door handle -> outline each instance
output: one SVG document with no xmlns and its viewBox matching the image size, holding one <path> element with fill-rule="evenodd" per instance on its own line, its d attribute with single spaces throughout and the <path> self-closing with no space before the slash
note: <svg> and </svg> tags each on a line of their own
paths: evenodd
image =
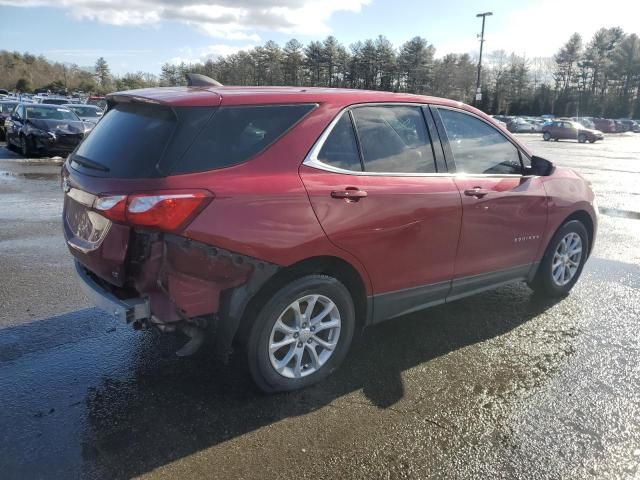
<svg viewBox="0 0 640 480">
<path fill-rule="evenodd" d="M 348 187 L 343 190 L 333 191 L 331 193 L 331 197 L 333 198 L 350 200 L 351 201 L 357 201 L 362 198 L 367 197 L 368 193 L 364 190 L 360 190 L 354 187 Z"/>
<path fill-rule="evenodd" d="M 467 196 L 473 196 L 471 197 L 481 198 L 485 196 L 489 193 L 489 190 L 481 188 L 482 187 L 473 187 L 472 189 L 468 189 L 464 190 L 464 194 Z"/>
</svg>

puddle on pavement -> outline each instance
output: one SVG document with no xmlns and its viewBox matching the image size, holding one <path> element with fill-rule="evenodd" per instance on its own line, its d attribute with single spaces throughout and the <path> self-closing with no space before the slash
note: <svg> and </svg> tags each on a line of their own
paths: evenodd
<svg viewBox="0 0 640 480">
<path fill-rule="evenodd" d="M 17 172 L 1 171 L 0 169 L 0 179 L 13 179 L 20 178 L 18 179 L 37 180 L 56 180 L 60 178 L 60 173 L 30 172 Z"/>
<path fill-rule="evenodd" d="M 640 219 L 640 212 L 603 207 L 599 207 L 599 213 L 609 216 L 616 217 L 632 219 Z"/>
</svg>

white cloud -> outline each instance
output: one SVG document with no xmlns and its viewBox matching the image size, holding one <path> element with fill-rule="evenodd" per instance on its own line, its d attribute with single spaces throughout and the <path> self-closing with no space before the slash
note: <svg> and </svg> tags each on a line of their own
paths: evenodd
<svg viewBox="0 0 640 480">
<path fill-rule="evenodd" d="M 534 5 L 514 12 L 508 17 L 497 35 L 493 33 L 485 45 L 489 50 L 502 49 L 519 54 L 524 54 L 528 57 L 553 56 L 569 38 L 572 33 L 577 32 L 581 35 L 585 45 L 589 42 L 593 34 L 600 28 L 618 26 L 627 32 L 637 32 L 640 15 L 640 2 L 625 0 L 563 0 L 538 0 Z M 489 32 L 491 21 L 498 16 L 487 18 Z"/>
<path fill-rule="evenodd" d="M 177 64 L 183 63 L 188 64 L 203 63 L 210 59 L 214 59 L 223 56 L 227 56 L 238 52 L 242 50 L 246 51 L 258 46 L 254 44 L 236 45 L 220 44 L 214 44 L 202 48 L 194 49 L 187 47 L 179 49 L 178 50 L 179 55 L 173 57 L 168 60 L 168 63 Z"/>
<path fill-rule="evenodd" d="M 0 5 L 8 5 L 18 7 L 29 7 L 44 6 L 60 8 L 68 11 L 71 16 L 78 19 L 87 19 L 114 25 L 154 25 L 166 21 L 176 21 L 185 23 L 210 36 L 231 40 L 259 41 L 259 37 L 256 31 L 264 30 L 295 34 L 324 34 L 330 31 L 327 22 L 335 12 L 342 11 L 358 12 L 372 0 L 0 0 Z"/>
<path fill-rule="evenodd" d="M 640 2 L 627 0 L 562 0 L 538 0 L 528 6 L 521 1 L 518 9 L 512 9 L 506 14 L 495 9 L 493 16 L 487 17 L 486 22 L 484 51 L 483 55 L 498 50 L 504 50 L 528 57 L 549 57 L 555 54 L 575 31 L 582 36 L 584 46 L 588 43 L 593 35 L 598 29 L 618 26 L 627 32 L 637 32 L 640 15 Z M 470 53 L 477 56 L 480 46 L 479 38 L 481 19 L 477 19 L 477 30 L 469 32 L 452 40 L 444 42 L 435 42 L 436 54 L 439 58 L 448 53 Z"/>
</svg>

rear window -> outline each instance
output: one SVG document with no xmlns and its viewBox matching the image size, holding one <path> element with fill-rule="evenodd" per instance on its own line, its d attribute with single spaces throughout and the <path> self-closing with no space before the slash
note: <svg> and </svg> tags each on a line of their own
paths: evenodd
<svg viewBox="0 0 640 480">
<path fill-rule="evenodd" d="M 157 166 L 170 140 L 177 123 L 177 118 L 169 108 L 152 105 L 130 104 L 119 104 L 109 111 L 80 145 L 72 157 L 71 161 L 90 168 L 92 164 L 108 169 L 107 175 L 113 177 L 138 178 L 161 176 Z"/>
<path fill-rule="evenodd" d="M 62 105 L 68 103 L 68 100 L 66 99 L 45 99 L 40 103 L 45 104 Z"/>
<path fill-rule="evenodd" d="M 179 174 L 210 170 L 236 165 L 249 159 L 264 149 L 276 140 L 316 105 L 300 104 L 298 105 L 281 105 L 226 107 L 220 107 L 200 133 L 185 155 L 170 168 L 172 174 Z"/>
<path fill-rule="evenodd" d="M 122 103 L 108 111 L 71 157 L 74 167 L 91 170 L 96 174 L 119 178 L 148 178 L 210 170 L 234 165 L 247 160 L 273 142 L 316 105 L 286 105 L 239 107 L 185 107 L 169 108 L 152 104 Z"/>
</svg>

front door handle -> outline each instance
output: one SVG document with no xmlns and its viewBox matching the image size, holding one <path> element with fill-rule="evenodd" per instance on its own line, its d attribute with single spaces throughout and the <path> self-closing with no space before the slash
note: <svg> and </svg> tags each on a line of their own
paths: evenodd
<svg viewBox="0 0 640 480">
<path fill-rule="evenodd" d="M 473 196 L 471 197 L 481 198 L 485 196 L 489 193 L 489 190 L 481 188 L 482 187 L 473 187 L 472 189 L 468 189 L 464 190 L 464 194 L 467 196 Z"/>
<path fill-rule="evenodd" d="M 344 199 L 353 201 L 357 201 L 362 198 L 367 197 L 368 193 L 366 191 L 353 187 L 348 187 L 343 190 L 333 191 L 331 193 L 331 198 Z"/>
</svg>

